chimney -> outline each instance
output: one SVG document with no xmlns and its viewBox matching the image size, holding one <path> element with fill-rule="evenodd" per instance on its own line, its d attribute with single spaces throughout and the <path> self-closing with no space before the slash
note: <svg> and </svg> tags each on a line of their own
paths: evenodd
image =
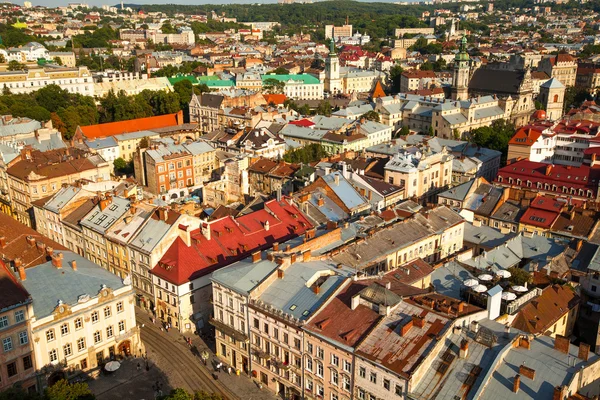
<svg viewBox="0 0 600 400">
<path fill-rule="evenodd" d="M 111 202 L 112 198 L 108 195 L 105 196 L 105 197 L 101 199 L 99 203 L 100 209 L 102 211 L 104 211 Z"/>
<path fill-rule="evenodd" d="M 564 400 L 566 396 L 566 386 L 564 385 L 562 386 L 556 386 L 554 389 L 553 396 L 553 400 Z"/>
<path fill-rule="evenodd" d="M 295 253 L 291 254 L 291 258 L 290 263 L 293 264 L 297 261 L 297 255 L 298 254 Z"/>
<path fill-rule="evenodd" d="M 26 279 L 26 272 L 24 266 L 22 266 L 22 265 L 18 267 L 19 278 L 21 281 L 25 281 Z"/>
<path fill-rule="evenodd" d="M 314 286 L 313 284 L 313 291 L 315 294 L 319 294 L 320 292 L 320 286 L 319 286 L 315 284 Z"/>
<path fill-rule="evenodd" d="M 71 263 L 72 269 L 75 271 L 77 271 L 77 264 L 75 260 L 74 259 Z"/>
<path fill-rule="evenodd" d="M 461 342 L 459 353 L 459 357 L 462 359 L 466 359 L 468 356 L 468 352 L 469 342 L 465 339 L 464 338 Z"/>
<path fill-rule="evenodd" d="M 519 369 L 519 374 L 533 380 L 535 379 L 535 370 L 524 365 L 521 365 Z"/>
<path fill-rule="evenodd" d="M 191 247 L 191 233 L 189 228 L 191 227 L 187 226 L 184 226 L 180 225 L 179 228 L 179 232 L 178 232 L 180 237 L 185 243 L 187 247 Z"/>
<path fill-rule="evenodd" d="M 168 218 L 168 209 L 163 207 L 160 207 L 158 210 L 159 215 L 159 219 L 163 221 L 166 221 Z"/>
<path fill-rule="evenodd" d="M 22 264 L 22 259 L 18 257 L 13 260 L 13 261 L 15 268 L 18 269 Z"/>
<path fill-rule="evenodd" d="M 324 206 L 324 199 L 325 198 L 321 197 L 317 200 L 317 205 L 320 207 Z"/>
<path fill-rule="evenodd" d="M 553 166 L 552 165 L 548 165 L 546 166 L 545 175 L 548 176 L 549 176 L 552 170 Z"/>
<path fill-rule="evenodd" d="M 513 387 L 513 391 L 514 393 L 518 393 L 520 388 L 520 376 L 521 375 L 517 374 L 514 379 Z"/>
<path fill-rule="evenodd" d="M 0 248 L 4 248 L 6 245 L 6 237 L 4 236 L 0 236 Z"/>
<path fill-rule="evenodd" d="M 309 262 L 311 259 L 311 250 L 309 249 L 303 253 L 303 262 Z"/>
<path fill-rule="evenodd" d="M 459 314 L 464 312 L 465 303 L 464 302 L 460 302 L 457 307 L 458 312 Z"/>
<path fill-rule="evenodd" d="M 28 235 L 26 238 L 28 246 L 31 247 L 35 246 L 35 240 L 32 235 Z"/>
<path fill-rule="evenodd" d="M 46 247 L 46 252 L 48 256 L 52 257 L 53 255 L 53 248 L 49 246 Z"/>
<path fill-rule="evenodd" d="M 554 345 L 554 349 L 560 352 L 565 354 L 569 354 L 569 351 L 570 343 L 569 339 L 561 335 L 556 335 Z"/>
<path fill-rule="evenodd" d="M 402 335 L 400 336 L 405 336 L 410 330 L 413 326 L 413 320 L 410 316 L 409 319 L 407 323 L 402 326 L 400 334 Z"/>
<path fill-rule="evenodd" d="M 265 221 L 264 226 L 265 231 L 269 231 L 270 227 L 269 221 L 267 221 L 269 220 Z"/>
<path fill-rule="evenodd" d="M 287 244 L 289 245 L 286 245 L 285 251 L 288 252 L 291 250 L 291 245 Z"/>
<path fill-rule="evenodd" d="M 415 315 L 412 317 L 413 325 L 414 326 L 419 328 L 423 328 L 424 326 L 424 318 L 423 318 L 419 316 Z"/>
<path fill-rule="evenodd" d="M 354 310 L 357 308 L 360 303 L 360 296 L 358 293 L 351 298 L 351 309 Z"/>
<path fill-rule="evenodd" d="M 273 245 L 273 251 L 279 251 L 279 244 L 278 242 L 274 242 Z"/>
<path fill-rule="evenodd" d="M 261 252 L 259 251 L 255 251 L 257 252 L 252 253 L 252 261 L 253 263 L 257 263 L 257 262 L 261 261 Z"/>
<path fill-rule="evenodd" d="M 63 256 L 62 253 L 52 254 L 52 265 L 56 267 L 57 269 L 61 269 L 62 267 L 62 260 Z"/>
<path fill-rule="evenodd" d="M 337 228 L 337 222 L 329 220 L 327 222 L 326 229 L 329 230 L 333 230 Z"/>
<path fill-rule="evenodd" d="M 586 343 L 581 342 L 579 346 L 578 357 L 579 358 L 584 361 L 588 361 L 590 348 L 590 345 Z"/>
<path fill-rule="evenodd" d="M 338 186 L 339 186 L 340 181 L 339 174 L 335 174 L 334 177 L 335 185 Z"/>
<path fill-rule="evenodd" d="M 570 219 L 572 222 L 575 218 L 575 214 L 576 216 L 575 210 L 572 210 L 570 213 Z"/>
<path fill-rule="evenodd" d="M 521 335 L 517 340 L 515 344 L 515 347 L 518 347 L 523 348 L 529 350 L 530 348 L 530 340 L 528 336 L 526 335 Z"/>
<path fill-rule="evenodd" d="M 201 222 L 201 230 L 203 235 L 207 240 L 211 240 L 211 228 L 209 223 L 205 222 Z"/>
<path fill-rule="evenodd" d="M 280 269 L 277 270 L 277 275 L 278 279 L 283 279 L 284 277 L 284 270 Z"/>
</svg>

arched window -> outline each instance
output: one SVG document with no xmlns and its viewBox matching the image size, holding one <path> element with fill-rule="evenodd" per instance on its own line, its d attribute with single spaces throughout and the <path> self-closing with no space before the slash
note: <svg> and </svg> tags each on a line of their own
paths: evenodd
<svg viewBox="0 0 600 400">
<path fill-rule="evenodd" d="M 555 103 L 558 102 L 559 95 L 557 94 L 554 95 L 554 100 L 553 100 Z"/>
</svg>

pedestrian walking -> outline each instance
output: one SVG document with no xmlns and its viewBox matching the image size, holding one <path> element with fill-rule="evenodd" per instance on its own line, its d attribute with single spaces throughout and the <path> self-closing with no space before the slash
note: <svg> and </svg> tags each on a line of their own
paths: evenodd
<svg viewBox="0 0 600 400">
<path fill-rule="evenodd" d="M 231 375 L 232 368 L 230 367 L 232 366 L 228 366 L 227 371 L 229 376 L 230 375 Z"/>
<path fill-rule="evenodd" d="M 137 366 L 137 371 L 140 371 L 141 369 L 141 365 L 138 361 Z"/>
</svg>

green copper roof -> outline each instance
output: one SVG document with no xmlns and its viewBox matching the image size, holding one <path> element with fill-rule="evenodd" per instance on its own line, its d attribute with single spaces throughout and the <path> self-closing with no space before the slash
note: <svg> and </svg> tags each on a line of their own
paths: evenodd
<svg viewBox="0 0 600 400">
<path fill-rule="evenodd" d="M 467 40 L 466 36 L 463 36 L 460 42 L 459 51 L 456 55 L 455 58 L 456 61 L 469 61 L 470 59 L 469 55 L 467 52 Z"/>
<path fill-rule="evenodd" d="M 279 81 L 287 82 L 288 80 L 301 81 L 305 84 L 318 84 L 321 82 L 317 78 L 311 75 L 307 74 L 269 74 L 265 75 L 262 75 L 263 84 L 265 80 L 272 79 Z"/>
<path fill-rule="evenodd" d="M 169 81 L 172 85 L 180 81 L 186 80 L 190 81 L 193 85 L 195 85 L 199 83 L 195 76 L 187 75 L 179 75 L 177 76 L 169 77 L 168 79 Z"/>
</svg>

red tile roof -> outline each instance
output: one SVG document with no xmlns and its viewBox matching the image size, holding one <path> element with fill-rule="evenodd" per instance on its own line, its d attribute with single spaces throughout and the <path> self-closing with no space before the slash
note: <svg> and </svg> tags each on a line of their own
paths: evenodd
<svg viewBox="0 0 600 400">
<path fill-rule="evenodd" d="M 284 103 L 287 98 L 284 94 L 266 94 L 262 96 L 264 97 L 267 104 L 271 104 L 272 103 L 276 105 L 280 105 Z"/>
<path fill-rule="evenodd" d="M 542 295 L 532 300 L 521 308 L 513 322 L 512 326 L 522 331 L 535 334 L 543 334 L 555 323 L 579 303 L 579 298 L 572 288 L 568 286 L 553 285 L 543 290 Z"/>
<path fill-rule="evenodd" d="M 79 128 L 85 137 L 89 139 L 113 136 L 121 134 L 141 131 L 180 125 L 183 124 L 183 115 L 181 111 L 177 113 L 169 114 L 151 117 L 141 118 L 123 121 L 85 126 L 80 126 Z"/>
<path fill-rule="evenodd" d="M 302 120 L 290 121 L 290 124 L 303 127 L 310 127 L 315 125 L 315 123 L 307 119 L 300 119 Z"/>
<path fill-rule="evenodd" d="M 600 181 L 600 168 L 583 165 L 575 168 L 570 166 L 556 165 L 534 162 L 527 160 L 521 160 L 510 164 L 500 169 L 496 181 L 504 185 L 519 188 L 529 188 L 546 192 L 553 192 L 560 195 L 567 196 L 573 196 L 595 198 L 598 193 L 598 184 Z M 587 192 L 588 190 L 592 193 L 590 197 Z M 567 190 L 566 192 L 562 191 L 564 186 Z M 583 195 L 578 191 L 583 189 Z M 537 188 L 538 183 L 542 186 Z M 531 183 L 528 187 L 527 181 Z"/>
<path fill-rule="evenodd" d="M 203 235 L 200 229 L 195 229 L 190 232 L 192 245 L 188 246 L 179 236 L 152 270 L 153 274 L 171 283 L 179 285 L 208 274 L 220 268 L 247 257 L 256 250 L 270 248 L 274 242 L 283 242 L 303 234 L 313 226 L 299 210 L 286 199 L 280 201 L 272 200 L 265 203 L 264 209 L 250 213 L 235 219 L 229 216 L 208 223 L 210 231 L 210 240 Z"/>
<path fill-rule="evenodd" d="M 509 141 L 509 145 L 532 146 L 542 134 L 542 131 L 531 127 L 524 127 L 519 129 Z"/>
</svg>

